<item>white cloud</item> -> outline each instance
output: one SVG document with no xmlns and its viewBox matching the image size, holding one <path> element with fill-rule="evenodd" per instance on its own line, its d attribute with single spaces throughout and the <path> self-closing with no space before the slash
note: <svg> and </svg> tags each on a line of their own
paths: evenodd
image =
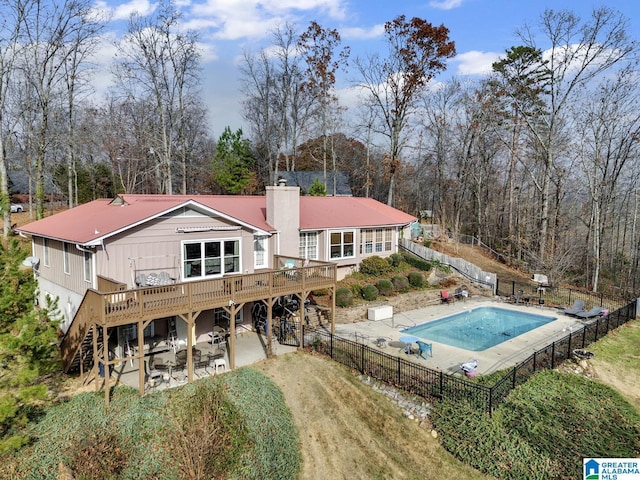
<svg viewBox="0 0 640 480">
<path fill-rule="evenodd" d="M 457 69 L 457 73 L 461 75 L 484 75 L 491 72 L 493 62 L 498 60 L 501 54 L 493 52 L 469 51 L 455 56 L 452 62 L 458 64 Z"/>
<path fill-rule="evenodd" d="M 440 1 L 433 1 L 429 2 L 429 6 L 433 8 L 444 10 L 449 10 L 460 7 L 464 0 L 442 0 Z"/>
<path fill-rule="evenodd" d="M 351 39 L 366 40 L 380 37 L 384 32 L 384 24 L 378 24 L 366 29 L 358 27 L 341 28 L 340 31 L 341 37 L 345 39 Z"/>
<path fill-rule="evenodd" d="M 192 19 L 188 21 L 188 25 L 203 25 L 207 22 L 215 31 L 212 36 L 219 39 L 230 40 L 235 40 L 243 38 L 261 38 L 267 35 L 278 25 L 282 25 L 287 22 L 296 23 L 297 15 L 305 13 L 323 13 L 336 20 L 342 20 L 346 15 L 346 8 L 341 0 L 206 0 L 205 2 L 194 5 L 190 13 Z"/>
</svg>

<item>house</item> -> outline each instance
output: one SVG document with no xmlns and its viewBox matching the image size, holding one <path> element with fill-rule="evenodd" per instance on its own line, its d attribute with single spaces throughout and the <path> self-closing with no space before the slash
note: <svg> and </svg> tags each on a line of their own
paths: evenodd
<svg viewBox="0 0 640 480">
<path fill-rule="evenodd" d="M 32 240 L 32 258 L 39 285 L 39 302 L 45 302 L 47 296 L 58 299 L 58 306 L 63 315 L 61 351 L 65 371 L 88 367 L 96 357 L 101 365 L 143 361 L 148 355 L 180 346 L 186 348 L 188 377 L 192 379 L 194 346 L 208 339 L 215 328 L 227 333 L 229 366 L 235 367 L 235 339 L 238 332 L 252 329 L 252 311 L 255 305 L 265 306 L 269 323 L 278 300 L 284 296 L 294 296 L 302 302 L 314 290 L 327 290 L 333 300 L 337 280 L 357 268 L 362 259 L 370 255 L 388 256 L 397 251 L 398 239 L 407 232 L 414 217 L 372 199 L 349 197 L 301 197 L 298 187 L 272 186 L 261 196 L 121 195 L 115 198 L 96 200 L 21 227 L 18 232 Z M 139 367 L 140 393 L 144 393 L 145 371 Z M 268 341 L 270 346 L 272 328 L 268 328 Z M 108 374 L 104 388 L 108 393 Z"/>
</svg>

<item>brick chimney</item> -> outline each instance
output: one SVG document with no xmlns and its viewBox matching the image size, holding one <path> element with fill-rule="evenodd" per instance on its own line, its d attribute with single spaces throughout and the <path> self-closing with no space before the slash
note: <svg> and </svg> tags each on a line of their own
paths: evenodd
<svg viewBox="0 0 640 480">
<path fill-rule="evenodd" d="M 278 241 L 279 249 L 276 253 L 284 255 L 297 257 L 299 253 L 300 202 L 300 191 L 299 187 L 290 187 L 286 186 L 286 180 L 280 178 L 277 186 L 266 186 L 266 215 L 267 223 L 277 230 L 279 236 Z"/>
</svg>

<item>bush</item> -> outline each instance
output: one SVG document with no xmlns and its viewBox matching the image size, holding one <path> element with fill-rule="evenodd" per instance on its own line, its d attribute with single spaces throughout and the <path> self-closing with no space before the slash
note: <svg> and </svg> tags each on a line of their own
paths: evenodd
<svg viewBox="0 0 640 480">
<path fill-rule="evenodd" d="M 378 288 L 374 285 L 365 285 L 362 289 L 362 296 L 365 300 L 370 301 L 376 300 L 379 294 Z"/>
<path fill-rule="evenodd" d="M 389 296 L 393 294 L 395 290 L 393 284 L 390 280 L 386 279 L 381 279 L 375 285 L 381 295 L 385 296 Z"/>
<path fill-rule="evenodd" d="M 358 298 L 362 297 L 362 286 L 359 284 L 355 283 L 350 285 L 351 290 L 353 297 L 354 298 Z"/>
<path fill-rule="evenodd" d="M 371 256 L 363 259 L 360 265 L 360 272 L 364 274 L 375 276 L 379 276 L 384 275 L 391 272 L 392 268 L 390 263 L 386 260 L 378 256 Z"/>
<path fill-rule="evenodd" d="M 348 288 L 343 287 L 336 290 L 336 305 L 340 307 L 345 307 L 349 306 L 353 304 L 353 295 L 352 290 Z"/>
<path fill-rule="evenodd" d="M 403 256 L 399 253 L 395 253 L 393 254 L 387 258 L 387 260 L 390 264 L 392 267 L 397 268 L 404 260 Z"/>
<path fill-rule="evenodd" d="M 422 272 L 412 271 L 413 272 L 409 272 L 408 279 L 410 285 L 415 288 L 420 288 L 424 286 L 425 282 L 425 278 L 423 273 Z"/>
<path fill-rule="evenodd" d="M 409 282 L 407 278 L 408 277 L 398 275 L 398 276 L 393 277 L 392 282 L 395 290 L 399 292 L 407 292 L 409 289 Z"/>
<path fill-rule="evenodd" d="M 410 254 L 404 255 L 404 259 L 407 263 L 413 267 L 423 271 L 430 271 L 433 266 L 431 262 L 425 260 Z"/>
<path fill-rule="evenodd" d="M 172 412 L 168 438 L 171 454 L 175 461 L 180 467 L 181 477 L 186 478 L 221 478 L 227 476 L 239 463 L 243 449 L 250 445 L 248 429 L 237 409 L 227 398 L 219 384 L 210 381 L 196 384 L 191 395 L 175 396 L 171 408 Z"/>
</svg>

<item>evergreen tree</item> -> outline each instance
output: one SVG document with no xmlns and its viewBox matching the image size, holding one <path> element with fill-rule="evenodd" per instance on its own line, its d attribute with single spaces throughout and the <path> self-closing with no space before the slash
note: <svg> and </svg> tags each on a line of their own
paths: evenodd
<svg viewBox="0 0 640 480">
<path fill-rule="evenodd" d="M 324 183 L 318 178 L 316 178 L 313 183 L 310 187 L 308 193 L 309 196 L 327 196 L 327 189 Z"/>
<path fill-rule="evenodd" d="M 255 183 L 254 174 L 251 169 L 254 162 L 248 140 L 242 138 L 242 130 L 238 129 L 234 134 L 227 125 L 219 140 L 216 148 L 216 152 L 213 162 L 213 172 L 216 182 L 224 192 L 233 194 L 246 193 L 250 186 Z"/>
<path fill-rule="evenodd" d="M 0 242 L 0 454 L 12 449 L 17 449 L 29 441 L 22 429 L 39 406 L 43 405 L 50 397 L 47 385 L 43 382 L 44 376 L 60 368 L 59 353 L 57 341 L 57 321 L 52 320 L 56 314 L 57 309 L 54 304 L 34 309 L 36 283 L 32 270 L 21 268 L 21 262 L 27 255 L 17 238 Z"/>
</svg>

